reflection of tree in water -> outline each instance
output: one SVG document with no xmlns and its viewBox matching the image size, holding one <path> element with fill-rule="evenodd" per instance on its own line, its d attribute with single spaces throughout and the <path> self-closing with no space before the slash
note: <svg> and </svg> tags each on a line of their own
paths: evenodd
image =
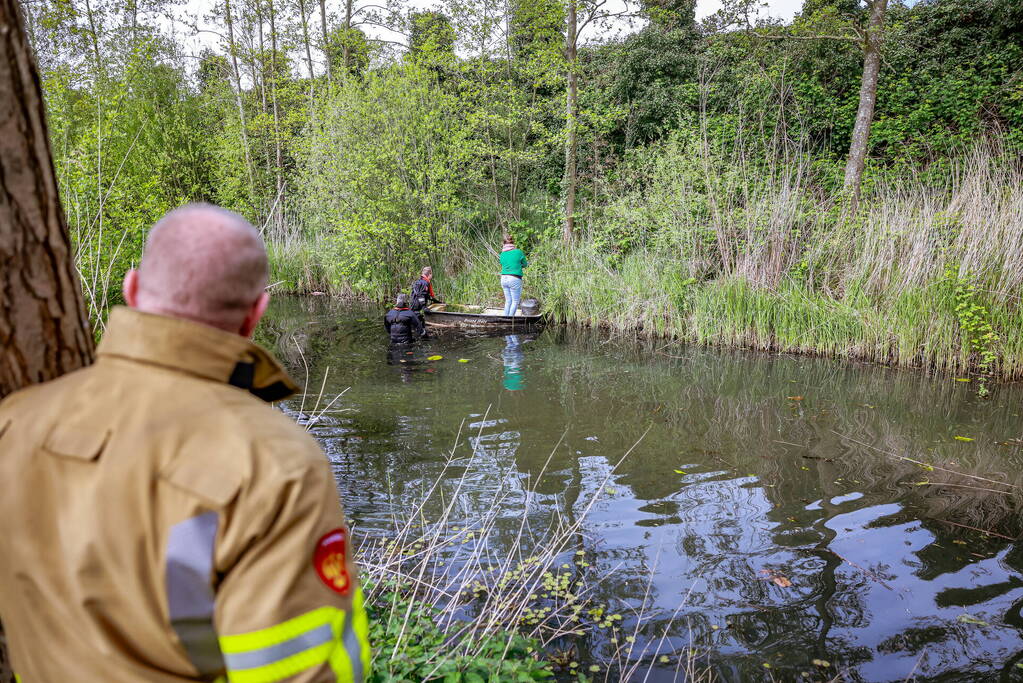
<svg viewBox="0 0 1023 683">
<path fill-rule="evenodd" d="M 683 361 L 653 365 L 629 343 L 610 348 L 590 335 L 562 331 L 567 359 L 548 363 L 550 380 L 560 385 L 566 406 L 575 403 L 580 389 L 611 398 L 607 411 L 613 424 L 654 424 L 652 435 L 672 434 L 657 447 L 676 451 L 672 465 L 659 458 L 660 476 L 650 476 L 651 460 L 641 457 L 625 462 L 620 481 L 630 485 L 637 498 L 651 502 L 639 509 L 654 515 L 639 525 L 689 525 L 685 511 L 707 504 L 707 489 L 699 489 L 699 506 L 685 497 L 691 483 L 679 491 L 679 477 L 664 476 L 674 466 L 691 473 L 720 467 L 723 480 L 751 474 L 774 507 L 763 515 L 777 524 L 776 543 L 814 551 L 813 561 L 797 565 L 803 572 L 790 578 L 798 585 L 812 585 L 812 592 L 777 606 L 764 599 L 773 591 L 744 556 L 741 538 L 719 521 L 707 528 L 707 511 L 696 521 L 697 532 L 681 533 L 679 554 L 703 562 L 686 574 L 717 577 L 708 595 L 737 594 L 749 604 L 730 616 L 744 643 L 761 651 L 796 647 L 824 660 L 839 651 L 844 665 L 854 667 L 873 658 L 871 648 L 851 643 L 842 631 L 867 628 L 876 617 L 860 596 L 870 586 L 897 578 L 882 562 L 860 570 L 851 568 L 830 548 L 840 533 L 826 524 L 849 510 L 830 502 L 854 491 L 864 496 L 859 506 L 899 501 L 899 509 L 871 525 L 895 525 L 919 518 L 937 520 L 926 524 L 936 538 L 917 553 L 923 562 L 922 580 L 976 563 L 969 553 L 949 552 L 964 530 L 945 521 L 1017 535 L 1018 488 L 1023 482 L 1018 450 L 996 443 L 1018 434 L 1018 417 L 996 402 L 979 406 L 961 383 L 937 383 L 918 374 L 873 367 L 853 367 L 811 359 L 785 359 L 784 364 L 741 353 L 690 351 Z M 1017 588 L 1013 580 L 947 596 L 953 605 L 968 604 L 967 597 L 986 602 Z M 814 504 L 819 516 L 787 524 L 786 517 Z M 719 518 L 734 522 L 742 503 L 726 498 L 736 508 Z M 975 439 L 972 443 L 952 439 L 959 433 Z M 962 474 L 992 479 L 981 483 Z M 580 354 L 579 346 L 592 350 L 594 355 Z M 811 643 L 802 639 L 808 633 L 817 634 Z M 760 665 L 751 661 L 747 674 Z"/>
</svg>

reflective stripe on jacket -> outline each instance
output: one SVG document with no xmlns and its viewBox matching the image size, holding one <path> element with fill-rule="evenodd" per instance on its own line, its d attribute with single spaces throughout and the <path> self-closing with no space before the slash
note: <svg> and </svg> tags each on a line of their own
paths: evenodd
<svg viewBox="0 0 1023 683">
<path fill-rule="evenodd" d="M 330 465 L 314 440 L 288 417 L 263 403 L 289 396 L 297 387 L 267 352 L 245 339 L 197 323 L 120 308 L 113 311 L 95 365 L 50 382 L 18 392 L 0 403 L 0 479 L 10 483 L 0 500 L 0 611 L 15 669 L 25 683 L 60 681 L 119 683 L 229 680 L 233 683 L 361 681 L 369 671 L 368 625 L 348 534 Z"/>
</svg>

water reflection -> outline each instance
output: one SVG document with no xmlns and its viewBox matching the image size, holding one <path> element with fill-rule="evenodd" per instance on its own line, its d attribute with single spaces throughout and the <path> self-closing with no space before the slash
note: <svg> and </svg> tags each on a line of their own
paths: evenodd
<svg viewBox="0 0 1023 683">
<path fill-rule="evenodd" d="M 1023 643 L 1023 546 L 1016 543 L 1023 456 L 1019 447 L 1021 386 L 997 386 L 990 401 L 978 401 L 965 384 L 918 373 L 815 359 L 677 347 L 666 357 L 662 343 L 623 342 L 552 328 L 528 344 L 528 383 L 522 334 L 498 338 L 436 337 L 415 354 L 445 356 L 414 375 L 414 389 L 397 381 L 383 337 L 370 316 L 292 301 L 273 310 L 264 336 L 301 380 L 307 363 L 312 395 L 327 377 L 326 400 L 349 388 L 338 407 L 311 428 L 331 456 L 348 508 L 361 529 L 387 528 L 389 518 L 441 471 L 453 446 L 474 453 L 470 478 L 456 499 L 465 520 L 479 519 L 495 491 L 505 492 L 509 524 L 495 544 L 519 542 L 514 520 L 524 508 L 540 529 L 551 519 L 587 515 L 579 545 L 594 555 L 593 571 L 607 577 L 599 597 L 628 616 L 645 603 L 657 618 L 636 632 L 637 643 L 663 641 L 675 653 L 697 645 L 726 680 L 828 680 L 841 670 L 846 680 L 901 681 L 911 674 L 934 680 L 1017 680 Z M 576 644 L 582 656 L 607 654 L 610 642 L 598 638 Z M 311 412 L 312 397 L 285 405 L 293 413 Z M 673 680 L 675 670 L 669 665 L 646 680 Z M 583 509 L 594 492 L 602 498 L 591 510 Z"/>
<path fill-rule="evenodd" d="M 523 366 L 525 355 L 521 348 L 522 342 L 517 334 L 505 335 L 505 347 L 502 353 L 503 363 L 503 387 L 510 391 L 517 391 L 522 389 L 524 385 Z"/>
</svg>

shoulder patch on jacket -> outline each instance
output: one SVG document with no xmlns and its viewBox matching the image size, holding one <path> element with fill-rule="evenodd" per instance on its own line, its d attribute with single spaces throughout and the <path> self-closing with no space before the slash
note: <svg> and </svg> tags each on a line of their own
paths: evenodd
<svg viewBox="0 0 1023 683">
<path fill-rule="evenodd" d="M 204 460 L 194 457 L 178 457 L 166 466 L 160 473 L 160 478 L 185 491 L 192 493 L 219 508 L 224 507 L 234 499 L 242 485 L 242 474 L 232 467 L 218 466 L 217 458 L 213 457 Z"/>
</svg>

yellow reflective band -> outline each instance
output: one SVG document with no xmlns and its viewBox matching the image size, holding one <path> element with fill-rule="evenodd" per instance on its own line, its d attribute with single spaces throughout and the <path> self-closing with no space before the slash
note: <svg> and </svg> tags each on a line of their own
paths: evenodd
<svg viewBox="0 0 1023 683">
<path fill-rule="evenodd" d="M 360 587 L 355 590 L 351 618 L 343 624 L 341 636 L 342 645 L 331 654 L 330 665 L 340 683 L 361 683 L 367 679 L 370 671 L 371 653 L 368 636 L 368 619 L 364 607 L 364 597 Z"/>
<path fill-rule="evenodd" d="M 339 683 L 361 683 L 369 669 L 370 655 L 368 640 L 368 623 L 363 605 L 363 596 L 360 589 L 355 590 L 352 619 L 345 611 L 331 607 L 323 607 L 272 627 L 253 632 L 220 637 L 220 644 L 227 666 L 229 683 L 274 683 L 315 667 L 329 665 Z"/>
<path fill-rule="evenodd" d="M 364 597 L 360 587 L 356 589 L 353 602 L 352 619 L 352 624 L 361 649 L 360 658 L 362 662 L 362 669 L 365 679 L 369 677 L 372 652 L 369 640 L 369 623 L 367 614 L 364 605 Z"/>
<path fill-rule="evenodd" d="M 271 627 L 257 631 L 241 634 L 220 636 L 219 640 L 221 651 L 225 654 L 240 653 L 272 646 L 292 639 L 326 624 L 332 623 L 341 610 L 333 607 L 322 607 Z"/>
</svg>

